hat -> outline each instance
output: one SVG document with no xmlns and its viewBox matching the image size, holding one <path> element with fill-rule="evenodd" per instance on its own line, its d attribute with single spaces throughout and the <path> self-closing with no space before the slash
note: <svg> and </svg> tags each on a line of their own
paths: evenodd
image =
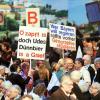
<svg viewBox="0 0 100 100">
<path fill-rule="evenodd" d="M 94 63 L 96 62 L 100 62 L 100 57 L 96 57 L 98 58 L 95 58 Z"/>
</svg>

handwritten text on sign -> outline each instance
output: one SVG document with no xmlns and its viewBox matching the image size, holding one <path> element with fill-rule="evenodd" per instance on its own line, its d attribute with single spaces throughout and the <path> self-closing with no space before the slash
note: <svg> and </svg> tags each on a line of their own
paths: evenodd
<svg viewBox="0 0 100 100">
<path fill-rule="evenodd" d="M 18 51 L 17 56 L 18 58 L 31 59 L 44 60 L 45 58 L 45 53 L 46 43 L 47 33 L 47 29 L 45 28 L 36 28 L 25 26 L 20 26 L 19 32 L 18 47 Z"/>
<path fill-rule="evenodd" d="M 50 46 L 52 47 L 59 48 L 67 50 L 76 50 L 76 31 L 75 27 L 73 27 L 61 25 L 54 24 L 50 23 L 49 25 L 50 29 Z"/>
</svg>

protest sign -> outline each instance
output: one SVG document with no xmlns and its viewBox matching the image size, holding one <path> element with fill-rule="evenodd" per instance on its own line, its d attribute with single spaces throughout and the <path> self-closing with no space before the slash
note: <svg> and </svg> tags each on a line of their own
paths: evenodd
<svg viewBox="0 0 100 100">
<path fill-rule="evenodd" d="M 4 16 L 3 12 L 0 12 L 0 25 L 4 25 Z"/>
<path fill-rule="evenodd" d="M 50 46 L 52 47 L 59 48 L 67 50 L 73 50 L 71 51 L 76 50 L 76 31 L 75 27 L 66 26 L 62 25 L 59 25 L 51 23 L 49 24 L 50 30 Z"/>
<path fill-rule="evenodd" d="M 40 15 L 39 8 L 27 8 L 26 11 L 26 26 L 31 26 L 40 27 Z"/>
<path fill-rule="evenodd" d="M 20 58 L 29 59 L 44 60 L 45 58 L 46 41 L 47 35 L 47 31 L 49 31 L 45 28 L 40 28 L 25 26 L 20 26 L 19 31 L 18 44 L 18 48 L 17 57 Z"/>
</svg>

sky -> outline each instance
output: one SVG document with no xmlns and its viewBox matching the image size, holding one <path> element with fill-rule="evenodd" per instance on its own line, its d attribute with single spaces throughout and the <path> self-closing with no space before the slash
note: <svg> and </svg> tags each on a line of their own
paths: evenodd
<svg viewBox="0 0 100 100">
<path fill-rule="evenodd" d="M 68 4 L 68 0 L 42 0 L 40 1 L 44 4 L 51 4 L 52 6 L 52 8 L 59 10 L 67 10 Z"/>
<path fill-rule="evenodd" d="M 52 6 L 52 8 L 54 8 L 58 10 L 62 10 L 63 9 L 68 10 L 68 21 L 73 23 L 74 22 L 78 25 L 84 24 L 88 23 L 88 19 L 87 18 L 85 4 L 90 2 L 94 0 L 42 0 L 40 1 L 44 4 L 51 4 Z"/>
<path fill-rule="evenodd" d="M 52 5 L 52 8 L 59 10 L 66 9 L 67 11 L 67 8 L 68 0 L 11 0 L 14 1 L 18 1 L 23 2 L 24 1 L 33 2 L 34 3 L 39 2 L 43 5 L 50 4 Z M 4 0 L 7 1 L 12 1 L 10 0 Z"/>
<path fill-rule="evenodd" d="M 88 21 L 86 14 L 86 11 L 85 4 L 94 0 L 27 0 L 30 2 L 34 2 L 32 3 L 36 2 L 34 3 L 38 2 L 44 6 L 47 4 L 48 4 L 52 5 L 52 9 L 61 10 L 68 10 L 68 21 L 70 22 L 74 22 L 78 25 L 84 24 L 89 22 Z M 25 0 L 21 0 L 19 1 L 23 1 Z M 17 1 L 19 0 L 14 0 Z"/>
<path fill-rule="evenodd" d="M 70 22 L 74 22 L 78 25 L 89 23 L 88 22 L 86 11 L 85 4 L 90 2 L 93 0 L 68 0 L 68 21 Z"/>
</svg>

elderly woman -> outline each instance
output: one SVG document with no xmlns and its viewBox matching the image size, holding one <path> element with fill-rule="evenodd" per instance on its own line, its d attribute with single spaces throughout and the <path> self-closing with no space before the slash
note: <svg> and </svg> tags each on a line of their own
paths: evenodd
<svg viewBox="0 0 100 100">
<path fill-rule="evenodd" d="M 89 90 L 90 94 L 91 94 L 92 100 L 100 100 L 100 83 L 96 82 L 94 82 L 91 86 Z"/>
<path fill-rule="evenodd" d="M 91 80 L 89 71 L 84 67 L 83 68 L 84 62 L 82 58 L 76 58 L 75 61 L 75 69 L 79 71 L 80 71 L 81 75 L 81 80 L 80 78 L 79 84 L 78 84 L 81 89 L 82 92 L 87 92 L 91 83 Z"/>
<path fill-rule="evenodd" d="M 12 85 L 10 89 L 9 87 L 9 90 L 6 92 L 5 99 L 1 99 L 4 100 L 19 100 L 21 93 L 21 88 L 17 85 Z"/>
<path fill-rule="evenodd" d="M 12 87 L 12 83 L 9 81 L 3 81 L 0 86 L 0 100 L 5 100 L 5 98 L 6 94 L 10 87 L 11 88 Z"/>
</svg>

